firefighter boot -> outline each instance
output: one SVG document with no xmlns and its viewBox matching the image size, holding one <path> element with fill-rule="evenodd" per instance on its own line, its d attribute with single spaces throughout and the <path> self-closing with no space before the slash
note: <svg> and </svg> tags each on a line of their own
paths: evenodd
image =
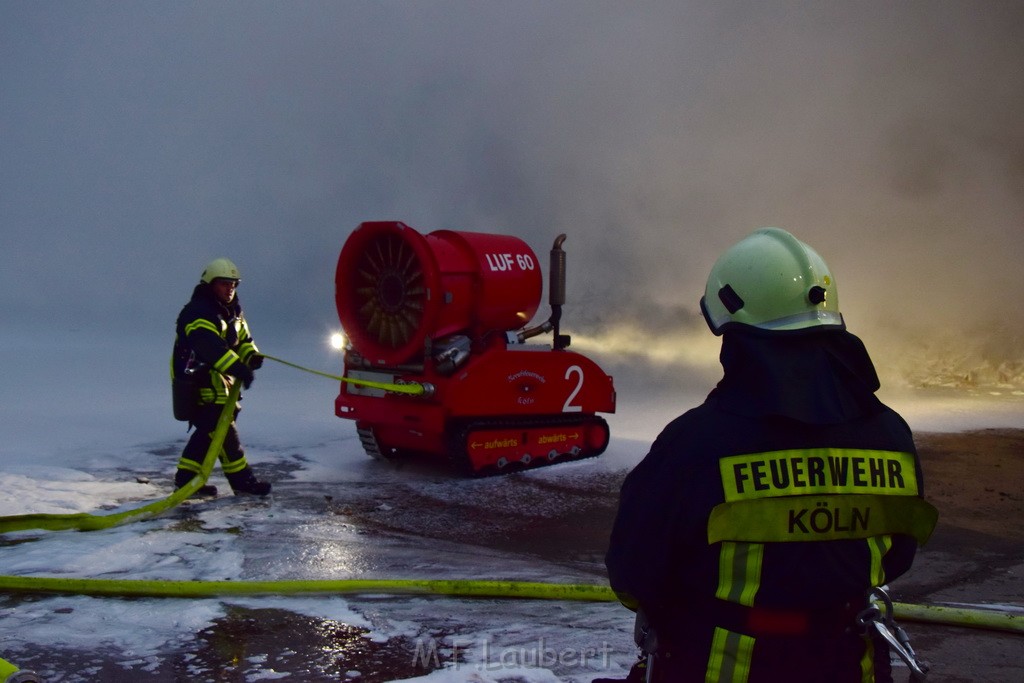
<svg viewBox="0 0 1024 683">
<path fill-rule="evenodd" d="M 272 487 L 270 483 L 257 479 L 251 468 L 248 467 L 236 473 L 228 474 L 227 477 L 235 495 L 246 494 L 265 496 L 269 494 Z"/>
<path fill-rule="evenodd" d="M 179 489 L 186 485 L 193 477 L 198 476 L 193 472 L 179 468 L 176 473 L 175 478 L 175 490 Z M 214 497 L 218 494 L 216 486 L 208 484 L 203 484 L 193 495 L 193 497 Z"/>
</svg>

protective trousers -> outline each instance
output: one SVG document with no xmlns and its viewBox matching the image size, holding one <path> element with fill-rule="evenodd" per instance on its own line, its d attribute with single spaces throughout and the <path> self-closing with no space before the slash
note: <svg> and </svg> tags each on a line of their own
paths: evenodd
<svg viewBox="0 0 1024 683">
<path fill-rule="evenodd" d="M 223 409 L 223 404 L 203 404 L 198 407 L 192 420 L 195 430 L 186 445 L 179 460 L 175 483 L 179 487 L 190 480 L 195 474 L 201 472 L 201 467 L 211 443 L 212 436 Z M 248 472 L 249 468 L 235 423 L 232 421 L 226 433 L 219 458 L 222 470 L 232 485 L 242 476 Z"/>
</svg>

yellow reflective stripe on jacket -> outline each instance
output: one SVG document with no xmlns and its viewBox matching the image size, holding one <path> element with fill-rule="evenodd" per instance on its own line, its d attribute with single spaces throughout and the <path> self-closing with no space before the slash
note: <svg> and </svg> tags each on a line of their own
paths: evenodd
<svg viewBox="0 0 1024 683">
<path fill-rule="evenodd" d="M 231 384 L 231 378 L 214 372 L 209 374 L 211 385 L 200 389 L 200 399 L 202 403 L 211 404 L 218 404 L 222 405 L 226 402 Z"/>
<path fill-rule="evenodd" d="M 911 535 L 922 545 L 929 539 L 937 521 L 937 509 L 919 497 L 875 495 L 826 495 L 822 496 L 792 496 L 738 501 L 719 504 L 710 513 L 707 530 L 709 544 L 720 541 L 777 542 L 843 540 L 867 538 L 895 533 Z"/>
<path fill-rule="evenodd" d="M 906 452 L 832 448 L 787 450 L 731 456 L 719 459 L 720 472 L 726 502 L 784 496 L 826 494 L 876 494 L 913 496 L 919 493 L 914 455 Z"/>
<path fill-rule="evenodd" d="M 238 349 L 238 354 L 243 362 L 247 362 L 250 356 L 251 356 L 258 352 L 256 345 L 250 340 L 240 345 Z"/>
<path fill-rule="evenodd" d="M 705 683 L 746 683 L 750 675 L 751 663 L 755 639 L 749 636 L 735 633 L 719 627 L 714 632 L 706 673 Z"/>
<path fill-rule="evenodd" d="M 220 337 L 223 337 L 223 332 L 219 326 L 208 320 L 202 318 L 198 318 L 185 326 L 184 329 L 186 336 L 198 329 L 206 329 L 216 334 Z"/>
<path fill-rule="evenodd" d="M 732 542 L 722 542 L 719 554 L 719 581 L 715 596 L 719 599 L 747 606 L 753 606 L 756 595 L 760 587 L 764 546 L 758 543 Z"/>
<path fill-rule="evenodd" d="M 223 374 L 236 362 L 240 361 L 239 355 L 234 351 L 229 349 L 213 364 L 213 368 L 217 371 Z"/>
<path fill-rule="evenodd" d="M 209 404 L 224 404 L 227 395 L 226 391 L 218 391 L 219 387 L 215 388 L 202 388 L 200 391 L 200 398 L 202 403 Z"/>
<path fill-rule="evenodd" d="M 876 537 L 867 539 L 867 543 L 870 556 L 870 562 L 869 577 L 873 586 L 880 586 L 886 584 L 886 579 L 884 570 L 883 559 L 892 547 L 892 537 L 889 535 L 882 535 Z"/>
</svg>

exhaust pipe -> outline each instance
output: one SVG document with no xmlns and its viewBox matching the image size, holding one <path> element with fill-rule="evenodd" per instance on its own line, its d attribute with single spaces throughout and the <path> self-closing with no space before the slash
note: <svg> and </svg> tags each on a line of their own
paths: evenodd
<svg viewBox="0 0 1024 683">
<path fill-rule="evenodd" d="M 528 339 L 547 332 L 553 332 L 553 348 L 558 350 L 567 348 L 571 342 L 570 336 L 560 334 L 560 321 L 562 313 L 562 307 L 566 300 L 566 254 L 562 249 L 562 245 L 566 239 L 566 234 L 560 234 L 555 240 L 550 253 L 549 278 L 549 303 L 552 312 L 548 320 L 537 326 L 517 333 L 513 332 L 508 333 L 508 340 L 512 343 L 521 343 Z"/>
<path fill-rule="evenodd" d="M 569 335 L 560 335 L 560 321 L 562 313 L 562 308 L 566 300 L 566 254 L 562 249 L 562 245 L 566 239 L 566 234 L 560 234 L 555 240 L 550 253 L 549 288 L 549 301 L 552 311 L 550 321 L 553 331 L 553 345 L 555 349 L 566 349 L 572 341 Z"/>
</svg>

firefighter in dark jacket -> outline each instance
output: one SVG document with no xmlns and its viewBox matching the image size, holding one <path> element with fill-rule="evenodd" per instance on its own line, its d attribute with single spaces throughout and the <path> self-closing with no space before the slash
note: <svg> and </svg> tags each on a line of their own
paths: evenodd
<svg viewBox="0 0 1024 683">
<path fill-rule="evenodd" d="M 240 275 L 237 267 L 229 259 L 217 258 L 207 265 L 191 297 L 178 316 L 171 365 L 176 419 L 188 421 L 196 428 L 184 449 L 177 467 L 175 486 L 180 489 L 200 471 L 211 442 L 211 438 L 228 397 L 229 390 L 235 381 L 240 381 L 247 390 L 263 360 L 253 340 L 236 293 Z M 219 457 L 222 469 L 235 494 L 268 495 L 272 484 L 257 479 L 247 461 L 233 420 L 225 437 Z M 216 495 L 216 486 L 205 485 L 197 492 L 201 495 Z"/>
<path fill-rule="evenodd" d="M 846 330 L 833 275 L 817 252 L 782 229 L 765 227 L 724 252 L 713 268 L 700 306 L 713 333 L 722 336 L 720 357 L 725 376 L 702 404 L 667 424 L 641 463 L 625 478 L 606 560 L 611 586 L 626 606 L 637 611 L 638 643 L 653 655 L 651 673 L 655 681 L 788 681 L 852 682 L 892 680 L 885 641 L 865 637 L 854 622 L 867 603 L 867 592 L 904 574 L 935 523 L 935 510 L 923 500 L 922 474 L 910 428 L 898 414 L 875 398 L 880 383 L 863 343 Z"/>
</svg>

